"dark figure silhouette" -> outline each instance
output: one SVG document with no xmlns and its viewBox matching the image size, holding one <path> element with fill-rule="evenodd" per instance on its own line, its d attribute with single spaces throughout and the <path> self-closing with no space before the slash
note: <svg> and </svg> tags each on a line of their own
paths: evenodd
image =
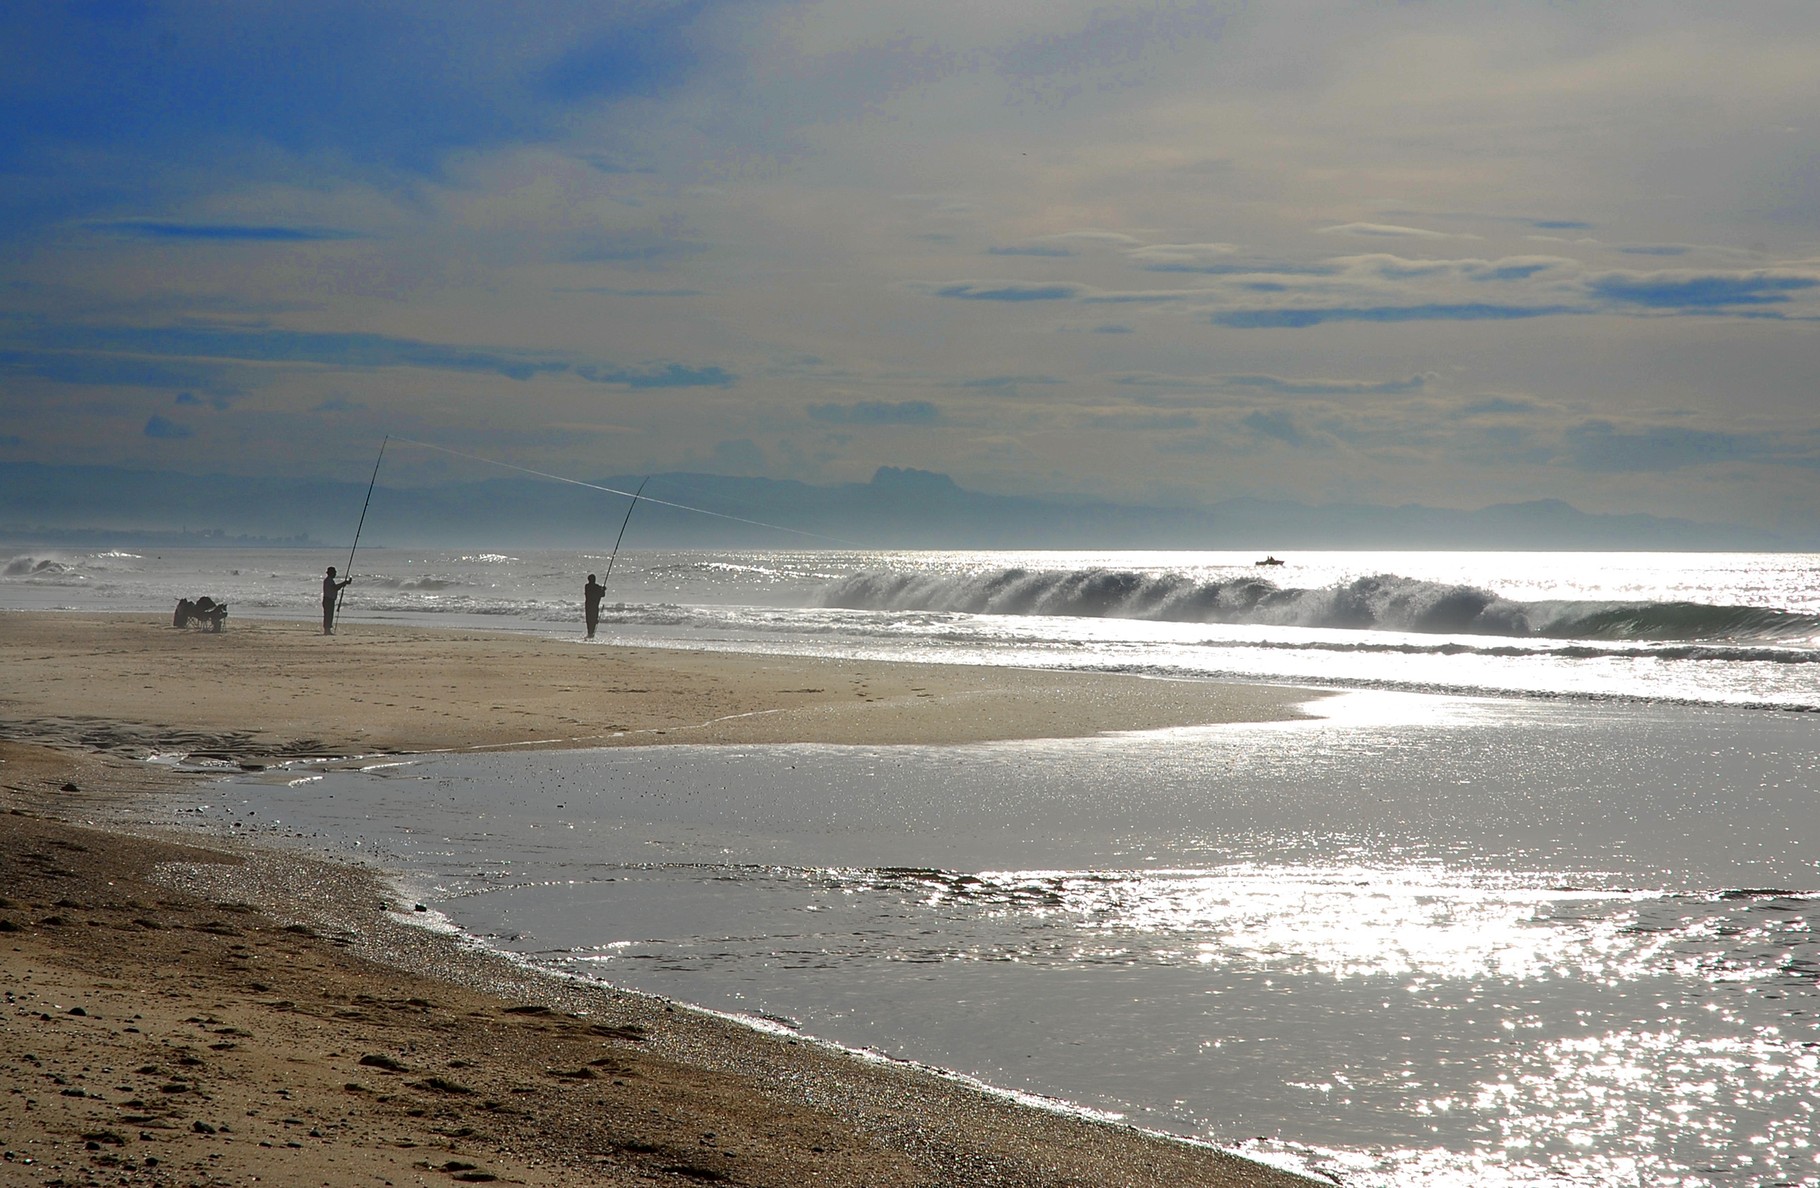
<svg viewBox="0 0 1820 1188">
<path fill-rule="evenodd" d="M 323 635 L 333 635 L 333 624 L 339 594 L 347 585 L 351 584 L 352 578 L 336 581 L 336 567 L 329 566 L 322 584 L 322 613 Z"/>
<path fill-rule="evenodd" d="M 594 638 L 599 619 L 601 603 L 606 591 L 604 586 L 598 583 L 595 574 L 589 573 L 584 589 L 584 616 L 587 638 Z"/>
<path fill-rule="evenodd" d="M 201 621 L 211 632 L 219 633 L 228 611 L 227 604 L 215 602 L 211 597 L 204 595 L 193 602 L 190 616 L 192 621 Z"/>
<path fill-rule="evenodd" d="M 173 627 L 186 628 L 193 624 L 199 624 L 213 632 L 219 633 L 228 612 L 227 604 L 218 602 L 205 595 L 193 601 L 186 598 L 178 601 L 173 618 Z"/>
</svg>

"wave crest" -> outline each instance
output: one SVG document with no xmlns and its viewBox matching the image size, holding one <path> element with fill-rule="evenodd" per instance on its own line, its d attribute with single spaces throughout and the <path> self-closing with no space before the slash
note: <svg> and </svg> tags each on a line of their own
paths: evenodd
<svg viewBox="0 0 1820 1188">
<path fill-rule="evenodd" d="M 1481 588 L 1382 574 L 1320 588 L 1285 587 L 1253 575 L 1217 580 L 1109 569 L 1031 570 L 1014 568 L 959 575 L 864 571 L 833 582 L 822 593 L 821 605 L 838 609 L 1141 619 L 1174 622 L 1620 641 L 1788 640 L 1820 634 L 1820 617 L 1758 607 L 1715 606 L 1696 603 L 1516 602 Z"/>
<path fill-rule="evenodd" d="M 53 581 L 59 579 L 73 579 L 82 577 L 77 566 L 54 558 L 19 555 L 8 559 L 0 569 L 0 577 L 42 581 Z"/>
</svg>

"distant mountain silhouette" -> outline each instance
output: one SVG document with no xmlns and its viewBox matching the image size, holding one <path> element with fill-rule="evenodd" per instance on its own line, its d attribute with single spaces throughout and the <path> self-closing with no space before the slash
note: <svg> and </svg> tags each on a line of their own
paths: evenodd
<svg viewBox="0 0 1820 1188">
<path fill-rule="evenodd" d="M 1560 500 L 1502 504 L 1468 512 L 1417 506 L 1321 505 L 1241 498 L 1196 508 L 1125 505 L 1063 497 L 1010 497 L 966 491 L 943 473 L 882 466 L 870 482 L 818 486 L 795 481 L 682 473 L 652 475 L 627 533 L 625 547 L 778 547 L 1104 549 L 1112 548 L 1285 550 L 1322 548 L 1774 550 L 1820 548 L 1820 533 L 1796 539 L 1750 529 L 1644 515 L 1589 515 Z M 131 534 L 208 534 L 226 544 L 235 535 L 335 543 L 350 540 L 366 485 L 18 463 L 0 465 L 0 537 L 50 536 L 82 530 Z M 627 508 L 625 497 L 569 484 L 515 477 L 426 488 L 377 488 L 362 538 L 367 544 L 608 547 Z M 602 486 L 631 491 L 645 476 L 614 476 L 595 480 Z"/>
</svg>

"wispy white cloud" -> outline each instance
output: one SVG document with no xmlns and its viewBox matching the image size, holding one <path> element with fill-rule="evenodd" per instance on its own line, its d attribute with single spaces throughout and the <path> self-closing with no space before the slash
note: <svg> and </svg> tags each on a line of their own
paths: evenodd
<svg viewBox="0 0 1820 1188">
<path fill-rule="evenodd" d="M 1180 289 L 1107 289 L 1060 281 L 957 281 L 931 287 L 934 295 L 986 301 L 1187 306 L 1206 311 L 1214 324 L 1232 329 L 1307 328 L 1338 323 L 1404 323 L 1442 321 L 1509 321 L 1572 315 L 1642 316 L 1667 313 L 1749 317 L 1820 317 L 1820 268 L 1594 271 L 1570 257 L 1529 255 L 1495 258 L 1409 258 L 1385 253 L 1324 259 L 1317 266 L 1279 269 L 1259 264 L 1247 271 L 1219 273 Z"/>
<path fill-rule="evenodd" d="M 1397 225 L 1360 222 L 1353 222 L 1318 228 L 1318 234 L 1390 239 L 1477 239 L 1481 236 Z"/>
</svg>

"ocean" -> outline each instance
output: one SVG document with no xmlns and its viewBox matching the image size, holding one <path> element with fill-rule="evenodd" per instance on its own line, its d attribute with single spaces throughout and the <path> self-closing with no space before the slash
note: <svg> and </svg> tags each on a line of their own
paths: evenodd
<svg viewBox="0 0 1820 1188">
<path fill-rule="evenodd" d="M 1820 557 L 1779 554 L 1313 553 L 1267 567 L 1238 554 L 622 552 L 597 641 L 580 639 L 578 588 L 603 554 L 376 550 L 360 554 L 345 619 L 522 629 L 590 648 L 635 645 L 964 662 L 1292 684 L 1320 691 L 1310 720 L 961 747 L 678 747 L 503 755 L 387 757 L 358 772 L 297 768 L 231 779 L 160 810 L 185 827 L 248 833 L 382 865 L 430 918 L 549 968 L 682 999 L 820 1039 L 945 1068 L 995 1086 L 1207 1141 L 1352 1185 L 1820 1185 L 1820 748 Z M 95 553 L 0 549 L 0 606 L 167 612 L 177 597 L 208 594 L 249 616 L 312 618 L 326 553 L 234 550 Z"/>
</svg>

